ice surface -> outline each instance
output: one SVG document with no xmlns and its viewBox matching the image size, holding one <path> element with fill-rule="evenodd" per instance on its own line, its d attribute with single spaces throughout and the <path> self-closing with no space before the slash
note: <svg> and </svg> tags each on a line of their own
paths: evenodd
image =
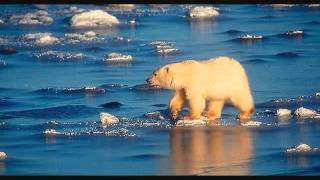
<svg viewBox="0 0 320 180">
<path fill-rule="evenodd" d="M 240 124 L 243 126 L 254 127 L 261 126 L 262 124 L 262 122 L 256 121 L 248 121 Z"/>
</svg>

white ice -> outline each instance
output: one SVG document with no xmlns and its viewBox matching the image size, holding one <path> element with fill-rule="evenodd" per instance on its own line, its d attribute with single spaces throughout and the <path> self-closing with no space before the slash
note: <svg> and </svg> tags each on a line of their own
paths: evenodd
<svg viewBox="0 0 320 180">
<path fill-rule="evenodd" d="M 120 23 L 118 19 L 114 16 L 113 16 L 106 12 L 101 10 L 90 10 L 92 11 L 85 12 L 78 14 L 74 15 L 71 19 L 71 23 L 70 21 L 72 27 L 98 27 L 96 26 L 110 27 L 116 25 Z"/>
</svg>

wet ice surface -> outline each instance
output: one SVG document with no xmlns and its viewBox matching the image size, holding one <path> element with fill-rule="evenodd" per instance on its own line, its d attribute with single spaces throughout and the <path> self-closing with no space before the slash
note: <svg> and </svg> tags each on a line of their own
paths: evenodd
<svg viewBox="0 0 320 180">
<path fill-rule="evenodd" d="M 319 175 L 320 156 L 316 149 L 320 147 L 319 140 L 320 119 L 316 113 L 320 113 L 319 82 L 319 63 L 318 52 L 314 45 L 320 41 L 318 24 L 319 10 L 304 5 L 276 8 L 269 5 L 216 5 L 220 15 L 204 20 L 195 19 L 191 20 L 186 16 L 195 5 L 175 5 L 159 6 L 140 5 L 121 7 L 86 5 L 0 5 L 0 54 L 0 152 L 6 153 L 6 159 L 0 162 L 0 174 L 11 175 L 163 175 L 171 174 L 196 175 Z M 197 59 L 202 60 L 221 55 L 227 55 L 239 60 L 247 71 L 256 105 L 256 112 L 250 120 L 242 122 L 235 120 L 237 111 L 226 103 L 221 119 L 216 121 L 202 120 L 173 122 L 169 119 L 168 102 L 174 92 L 156 87 L 151 87 L 145 84 L 145 80 L 152 71 L 162 65 L 186 59 Z M 70 22 L 74 15 L 98 9 L 105 11 L 119 20 L 119 24 L 110 28 L 100 27 L 72 28 Z M 129 55 L 134 59 L 129 63 L 109 64 L 102 61 L 110 53 L 117 53 L 119 58 L 125 58 Z M 101 122 L 100 113 L 107 113 L 117 118 L 118 122 L 106 125 Z M 264 36 L 262 40 L 239 41 L 239 37 L 247 34 Z M 187 109 L 183 109 L 180 118 L 187 114 Z M 127 22 L 135 21 L 134 25 Z"/>
</svg>

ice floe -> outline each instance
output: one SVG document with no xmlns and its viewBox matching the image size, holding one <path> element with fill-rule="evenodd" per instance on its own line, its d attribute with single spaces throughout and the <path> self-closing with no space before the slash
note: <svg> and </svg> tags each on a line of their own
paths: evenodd
<svg viewBox="0 0 320 180">
<path fill-rule="evenodd" d="M 261 39 L 264 37 L 260 35 L 255 35 L 245 34 L 245 35 L 238 37 L 242 40 L 256 40 Z"/>
<path fill-rule="evenodd" d="M 105 62 L 131 62 L 133 59 L 134 58 L 130 55 L 123 55 L 119 53 L 110 53 L 102 60 Z"/>
<path fill-rule="evenodd" d="M 97 34 L 93 31 L 86 31 L 88 32 L 80 33 L 67 33 L 64 35 L 67 42 L 72 43 L 76 43 L 82 41 L 89 41 L 93 40 L 97 38 Z"/>
<path fill-rule="evenodd" d="M 49 18 L 48 12 L 43 10 L 40 10 L 32 13 L 31 12 L 21 15 L 14 15 L 10 17 L 9 21 L 14 24 L 32 25 L 35 24 L 47 25 L 52 23 L 53 21 L 53 20 L 50 16 Z"/>
<path fill-rule="evenodd" d="M 54 129 L 46 129 L 43 133 L 46 135 L 58 135 L 63 133 L 59 132 L 58 132 Z"/>
<path fill-rule="evenodd" d="M 301 107 L 297 109 L 296 109 L 294 113 L 294 114 L 300 118 L 320 118 L 320 113 L 319 115 L 316 111 L 302 107 Z"/>
<path fill-rule="evenodd" d="M 119 123 L 119 119 L 113 115 L 105 112 L 101 112 L 100 115 L 100 121 L 101 121 L 103 125 L 112 124 L 114 124 Z"/>
<path fill-rule="evenodd" d="M 253 127 L 257 127 L 262 125 L 263 123 L 258 121 L 254 121 L 250 120 L 252 121 L 242 122 L 241 123 L 242 126 Z"/>
<path fill-rule="evenodd" d="M 81 53 L 71 53 L 67 52 L 55 51 L 50 50 L 48 51 L 38 52 L 34 53 L 34 55 L 37 59 L 42 60 L 49 60 L 66 61 L 71 61 L 80 60 L 85 56 Z"/>
<path fill-rule="evenodd" d="M 278 109 L 276 112 L 276 114 L 278 117 L 291 116 L 291 110 L 287 109 Z"/>
<path fill-rule="evenodd" d="M 307 153 L 320 152 L 319 149 L 320 148 L 313 148 L 306 144 L 300 144 L 300 145 L 290 148 L 284 151 L 287 153 L 292 154 L 303 153 Z"/>
<path fill-rule="evenodd" d="M 0 161 L 7 159 L 7 154 L 4 152 L 0 152 Z"/>
<path fill-rule="evenodd" d="M 154 111 L 156 112 L 147 112 L 143 115 L 148 118 L 155 119 L 164 120 L 165 119 L 161 114 L 159 111 Z"/>
<path fill-rule="evenodd" d="M 75 14 L 84 12 L 85 10 L 81 8 L 79 8 L 75 6 L 70 6 L 69 8 L 69 12 L 74 13 Z"/>
<path fill-rule="evenodd" d="M 166 41 L 154 41 L 149 44 L 151 45 L 156 49 L 157 53 L 161 55 L 165 55 L 177 52 L 179 50 L 173 47 L 173 43 Z"/>
<path fill-rule="evenodd" d="M 198 7 L 191 8 L 189 12 L 189 17 L 194 18 L 207 18 L 214 17 L 219 15 L 218 8 L 213 7 L 197 6 Z"/>
<path fill-rule="evenodd" d="M 0 19 L 0 25 L 5 23 L 4 20 Z"/>
<path fill-rule="evenodd" d="M 59 39 L 51 34 L 52 33 L 30 33 L 23 36 L 23 38 L 24 40 L 29 41 L 34 41 L 36 44 L 41 45 L 48 45 L 56 43 L 60 42 L 59 41 Z"/>
<path fill-rule="evenodd" d="M 71 19 L 70 22 L 72 27 L 98 27 L 96 26 L 110 27 L 116 25 L 120 23 L 118 19 L 114 16 L 113 16 L 106 12 L 101 10 L 93 10 L 89 11 L 74 15 Z"/>
<path fill-rule="evenodd" d="M 286 32 L 285 31 L 284 35 L 291 36 L 300 36 L 304 34 L 305 33 L 301 30 L 290 30 Z"/>
</svg>

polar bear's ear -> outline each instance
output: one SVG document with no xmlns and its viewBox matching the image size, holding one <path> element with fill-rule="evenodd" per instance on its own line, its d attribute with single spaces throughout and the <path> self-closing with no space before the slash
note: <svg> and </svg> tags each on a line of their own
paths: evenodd
<svg viewBox="0 0 320 180">
<path fill-rule="evenodd" d="M 169 70 L 169 67 L 165 67 L 164 69 L 166 73 L 167 72 L 168 74 Z"/>
</svg>

